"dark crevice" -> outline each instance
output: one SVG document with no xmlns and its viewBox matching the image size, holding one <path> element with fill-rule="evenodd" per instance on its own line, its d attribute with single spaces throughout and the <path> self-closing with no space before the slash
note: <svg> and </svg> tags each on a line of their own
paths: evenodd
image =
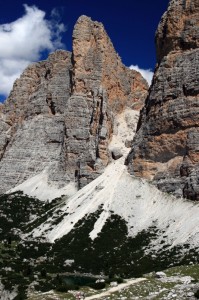
<svg viewBox="0 0 199 300">
<path fill-rule="evenodd" d="M 144 113 L 144 108 L 142 108 L 142 111 L 141 109 L 140 114 L 137 125 L 136 132 L 139 130 L 142 124 L 142 117 Z"/>
<path fill-rule="evenodd" d="M 55 105 L 53 101 L 50 103 L 49 109 L 50 108 L 52 114 L 55 115 L 56 113 L 55 109 Z"/>
<path fill-rule="evenodd" d="M 96 158 L 100 158 L 99 153 L 99 149 L 97 145 L 96 152 Z"/>
<path fill-rule="evenodd" d="M 93 110 L 91 115 L 90 124 L 90 126 L 93 122 L 94 116 L 94 110 Z"/>
<path fill-rule="evenodd" d="M 72 53 L 71 57 L 71 61 L 72 67 L 69 71 L 70 88 L 70 96 L 72 95 L 73 91 L 74 84 L 73 79 L 74 72 L 73 72 L 75 64 L 74 58 L 74 54 Z"/>
<path fill-rule="evenodd" d="M 100 115 L 99 124 L 102 125 L 103 123 L 104 117 L 102 112 Z"/>
<path fill-rule="evenodd" d="M 77 185 L 78 191 L 81 187 L 80 178 L 81 178 L 80 174 L 80 170 L 81 164 L 79 160 L 77 162 L 77 169 L 75 171 L 75 180 L 77 183 Z"/>
<path fill-rule="evenodd" d="M 103 123 L 104 118 L 103 111 L 103 96 L 101 99 L 100 108 L 100 112 L 99 125 L 102 125 Z"/>
<path fill-rule="evenodd" d="M 168 27 L 167 22 L 168 24 L 168 18 L 166 18 L 165 24 L 163 28 L 162 44 L 163 47 L 164 43 L 164 42 L 166 38 L 168 31 Z"/>
<path fill-rule="evenodd" d="M 61 142 L 56 140 L 51 140 L 46 143 L 54 143 L 61 144 Z"/>
<path fill-rule="evenodd" d="M 199 91 L 198 90 L 198 89 L 194 87 L 194 88 L 189 87 L 188 89 L 184 84 L 183 86 L 183 93 L 185 97 L 192 96 L 197 96 Z"/>
<path fill-rule="evenodd" d="M 47 69 L 44 77 L 45 77 L 46 80 L 48 80 L 50 76 L 51 70 L 49 69 Z"/>
<path fill-rule="evenodd" d="M 1 161 L 6 151 L 7 147 L 9 143 L 9 140 L 7 139 L 5 144 L 3 148 L 2 154 L 0 156 L 0 161 Z"/>
<path fill-rule="evenodd" d="M 46 102 L 49 107 L 52 114 L 55 115 L 56 113 L 55 108 L 55 104 L 53 100 L 52 102 L 52 95 L 50 94 L 48 94 L 46 100 Z"/>
<path fill-rule="evenodd" d="M 183 94 L 187 97 L 188 96 L 187 91 L 187 90 L 184 84 L 183 85 Z"/>
<path fill-rule="evenodd" d="M 73 91 L 74 84 L 73 81 L 73 69 L 71 69 L 69 70 L 69 74 L 70 88 L 70 97 L 72 95 Z"/>
<path fill-rule="evenodd" d="M 184 0 L 183 3 L 183 8 L 185 11 L 186 7 L 186 2 L 188 1 Z"/>
</svg>

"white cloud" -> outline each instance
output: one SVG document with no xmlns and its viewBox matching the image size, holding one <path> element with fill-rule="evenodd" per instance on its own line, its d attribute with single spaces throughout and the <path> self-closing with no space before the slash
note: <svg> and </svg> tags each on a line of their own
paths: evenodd
<svg viewBox="0 0 199 300">
<path fill-rule="evenodd" d="M 151 83 L 153 76 L 154 73 L 149 69 L 142 69 L 137 65 L 131 65 L 129 68 L 137 71 L 141 73 L 141 75 L 145 78 L 149 85 L 150 87 Z"/>
<path fill-rule="evenodd" d="M 19 77 L 23 70 L 32 62 L 40 59 L 42 51 L 52 51 L 58 48 L 63 48 L 64 46 L 61 42 L 61 36 L 64 31 L 66 31 L 64 24 L 54 18 L 53 13 L 50 20 L 45 19 L 45 12 L 39 9 L 35 6 L 29 6 L 25 4 L 24 6 L 25 10 L 25 14 L 20 18 L 13 22 L 8 24 L 0 24 L 0 94 L 8 95 L 12 87 L 14 80 Z"/>
</svg>

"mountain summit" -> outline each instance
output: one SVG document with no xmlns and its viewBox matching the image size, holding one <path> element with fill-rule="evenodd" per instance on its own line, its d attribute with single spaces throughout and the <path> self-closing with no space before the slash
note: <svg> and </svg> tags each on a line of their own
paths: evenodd
<svg viewBox="0 0 199 300">
<path fill-rule="evenodd" d="M 113 133 L 114 117 L 126 108 L 139 109 L 143 104 L 147 93 L 148 85 L 139 73 L 124 66 L 114 48 L 101 23 L 95 22 L 85 16 L 81 16 L 76 23 L 73 34 L 73 53 L 61 50 L 51 54 L 47 60 L 29 66 L 16 81 L 8 98 L 1 107 L 0 122 L 0 171 L 1 183 L 0 192 L 3 193 L 26 181 L 30 194 L 38 196 L 42 182 L 48 191 L 52 193 L 51 198 L 65 193 L 67 189 L 69 194 L 84 186 L 101 174 L 112 158 L 111 153 L 108 148 Z"/>
</svg>

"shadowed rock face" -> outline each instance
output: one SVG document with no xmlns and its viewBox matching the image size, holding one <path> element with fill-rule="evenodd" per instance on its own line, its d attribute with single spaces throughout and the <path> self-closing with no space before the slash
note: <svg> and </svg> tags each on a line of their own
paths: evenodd
<svg viewBox="0 0 199 300">
<path fill-rule="evenodd" d="M 141 113 L 137 131 L 132 150 L 128 157 L 127 162 L 131 173 L 137 176 L 142 176 L 154 181 L 161 190 L 169 192 L 173 192 L 177 195 L 186 197 L 195 200 L 199 200 L 199 124 L 199 13 L 199 2 L 196 0 L 187 1 L 179 0 L 171 0 L 167 11 L 163 16 L 158 27 L 156 34 L 157 56 L 158 62 L 149 95 L 146 101 L 145 106 Z"/>
<path fill-rule="evenodd" d="M 127 107 L 140 109 L 147 94 L 148 87 L 146 82 L 138 72 L 130 70 L 123 65 L 101 23 L 95 22 L 83 15 L 78 20 L 73 33 L 73 52 L 57 51 L 49 56 L 47 60 L 29 66 L 15 82 L 12 90 L 7 100 L 0 108 L 0 173 L 1 183 L 0 192 L 2 193 L 43 171 L 47 171 L 49 183 L 60 189 L 71 181 L 76 183 L 79 189 L 98 176 L 111 159 L 108 147 L 112 134 L 114 116 Z"/>
</svg>

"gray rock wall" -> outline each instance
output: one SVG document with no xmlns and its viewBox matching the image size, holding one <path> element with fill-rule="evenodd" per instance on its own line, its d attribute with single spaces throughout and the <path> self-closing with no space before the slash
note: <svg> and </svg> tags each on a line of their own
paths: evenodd
<svg viewBox="0 0 199 300">
<path fill-rule="evenodd" d="M 93 22 L 90 18 L 83 16 L 78 21 L 73 33 L 73 53 L 60 50 L 50 55 L 47 60 L 29 66 L 15 82 L 12 90 L 4 105 L 0 107 L 0 174 L 1 182 L 0 193 L 3 193 L 45 170 L 48 174 L 48 183 L 58 188 L 65 186 L 70 182 L 76 182 L 77 187 L 81 188 L 101 174 L 111 159 L 108 147 L 112 135 L 113 117 L 127 106 L 141 106 L 146 95 L 148 86 L 146 82 L 139 73 L 128 69 L 123 65 L 116 52 L 101 23 Z M 113 79 L 117 89 L 109 85 Z"/>
</svg>

